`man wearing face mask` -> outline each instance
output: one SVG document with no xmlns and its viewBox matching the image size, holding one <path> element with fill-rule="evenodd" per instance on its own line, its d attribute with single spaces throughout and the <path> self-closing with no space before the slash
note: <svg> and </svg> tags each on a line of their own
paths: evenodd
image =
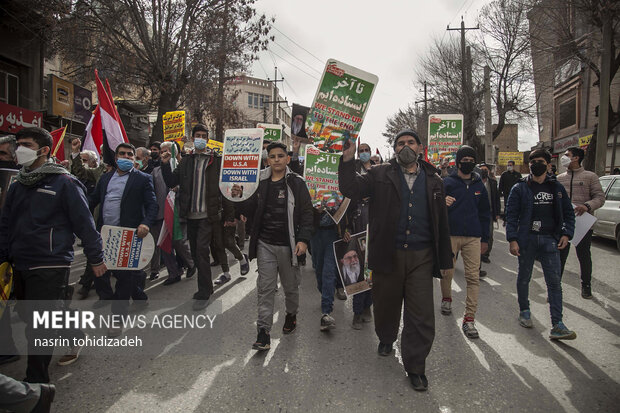
<svg viewBox="0 0 620 413">
<path fill-rule="evenodd" d="M 355 174 L 355 147 L 347 141 L 339 167 L 339 186 L 343 195 L 351 199 L 369 198 L 369 224 L 368 265 L 373 271 L 372 297 L 374 305 L 375 330 L 380 342 L 378 348 L 379 355 L 387 356 L 391 353 L 399 331 L 401 312 L 404 303 L 404 325 L 401 337 L 401 353 L 404 366 L 414 390 L 423 391 L 429 386 L 425 373 L 425 361 L 431 349 L 435 333 L 433 294 L 433 276 L 441 278 L 440 270 L 450 269 L 453 265 L 449 233 L 447 210 L 443 183 L 434 166 L 417 158 L 423 148 L 417 133 L 412 130 L 403 130 L 394 139 L 395 158 L 384 164 L 372 168 L 364 175 Z"/>
<path fill-rule="evenodd" d="M 509 194 L 511 189 L 522 177 L 520 173 L 515 170 L 515 165 L 514 161 L 510 160 L 507 163 L 507 169 L 501 174 L 499 184 L 499 190 L 500 194 L 504 199 L 504 215 L 506 207 Z M 505 225 L 505 219 L 504 221 L 504 227 Z"/>
<path fill-rule="evenodd" d="M 137 147 L 136 150 L 134 163 L 135 168 L 142 172 L 147 174 L 151 174 L 154 167 L 151 162 L 151 154 L 149 150 L 144 147 Z"/>
<path fill-rule="evenodd" d="M 153 141 L 149 146 L 150 152 L 150 156 L 149 163 L 152 169 L 156 167 L 160 166 L 160 158 L 161 142 L 157 141 Z"/>
<path fill-rule="evenodd" d="M 563 324 L 562 313 L 562 296 L 560 251 L 566 248 L 573 235 L 575 226 L 575 217 L 570 200 L 564 188 L 554 177 L 547 174 L 547 166 L 552 156 L 545 150 L 539 149 L 532 152 L 529 157 L 531 174 L 517 183 L 511 190 L 506 208 L 506 237 L 510 244 L 510 253 L 518 257 L 519 266 L 517 280 L 517 290 L 519 309 L 519 324 L 525 328 L 533 328 L 531 317 L 529 298 L 529 287 L 534 261 L 538 260 L 541 264 L 548 292 L 548 299 L 551 316 L 552 328 L 549 338 L 553 340 L 576 338 L 576 334 Z"/>
<path fill-rule="evenodd" d="M 562 166 L 566 167 L 567 171 L 559 175 L 557 179 L 567 191 L 571 201 L 575 205 L 574 210 L 576 216 L 580 216 L 586 212 L 591 213 L 605 204 L 605 196 L 598 177 L 594 172 L 587 171 L 581 166 L 585 153 L 581 148 L 573 147 L 566 150 L 560 161 Z M 591 228 L 575 248 L 580 265 L 581 277 L 581 296 L 585 299 L 592 299 L 591 289 L 592 265 L 590 247 L 593 232 Z M 560 252 L 561 262 L 561 277 L 564 271 L 565 264 L 570 250 L 570 244 Z"/>
<path fill-rule="evenodd" d="M 18 300 L 47 300 L 44 310 L 65 310 L 64 302 L 71 264 L 74 258 L 73 249 L 76 234 L 83 242 L 85 255 L 92 265 L 95 275 L 101 276 L 107 269 L 103 262 L 102 241 L 88 207 L 84 186 L 63 167 L 50 161 L 50 153 L 53 141 L 49 132 L 41 128 L 29 127 L 21 130 L 16 134 L 17 150 L 17 162 L 23 166 L 17 177 L 17 181 L 10 186 L 0 220 L 0 262 L 10 261 L 14 267 L 15 292 Z M 35 345 L 35 338 L 55 338 L 59 332 L 64 337 L 83 338 L 84 334 L 78 330 L 51 331 L 41 328 L 32 328 L 33 315 L 25 312 L 21 316 L 26 322 L 26 336 L 28 340 L 28 365 L 26 373 L 26 381 L 34 383 L 49 383 L 48 367 L 51 360 L 53 348 L 49 348 L 43 353 Z M 77 350 L 70 358 L 77 359 Z"/>
<path fill-rule="evenodd" d="M 213 286 L 209 256 L 209 246 L 214 236 L 214 226 L 222 221 L 227 225 L 234 225 L 235 211 L 233 204 L 222 196 L 219 187 L 219 178 L 221 158 L 213 155 L 212 151 L 207 151 L 208 130 L 205 125 L 199 124 L 192 129 L 192 135 L 194 151 L 183 158 L 175 170 L 171 171 L 170 162 L 170 153 L 161 153 L 161 172 L 168 188 L 179 186 L 177 196 L 180 218 L 187 219 L 188 238 L 190 243 L 193 260 L 198 269 L 198 290 L 194 295 L 193 309 L 197 311 L 204 309 L 208 305 L 208 301 L 213 292 Z"/>
<path fill-rule="evenodd" d="M 457 170 L 444 179 L 449 218 L 452 252 L 456 254 L 460 252 L 463 260 L 467 291 L 465 310 L 462 327 L 464 334 L 469 338 L 478 338 L 479 334 L 475 326 L 475 315 L 477 310 L 479 287 L 480 256 L 486 252 L 488 245 L 490 222 L 490 205 L 487 191 L 478 173 L 474 172 L 476 153 L 472 147 L 464 145 L 457 151 L 456 158 Z M 445 315 L 451 314 L 451 287 L 454 270 L 452 269 L 444 272 L 441 282 L 442 298 L 441 313 Z"/>
<path fill-rule="evenodd" d="M 0 137 L 0 168 L 7 169 L 18 169 L 15 153 L 16 147 L 15 137 L 12 135 Z"/>
<path fill-rule="evenodd" d="M 116 170 L 105 174 L 101 177 L 93 194 L 89 197 L 91 208 L 100 205 L 100 213 L 98 219 L 98 229 L 106 225 L 136 228 L 137 237 L 144 238 L 148 234 L 156 219 L 158 210 L 158 206 L 155 195 L 152 177 L 134 168 L 135 158 L 135 147 L 128 143 L 120 143 L 115 150 Z M 103 276 L 99 276 L 95 281 L 95 286 L 101 300 L 113 300 L 111 309 L 113 314 L 127 315 L 130 296 L 138 304 L 142 306 L 146 305 L 148 298 L 143 290 L 145 275 L 143 271 L 109 271 Z M 114 337 L 120 335 L 122 331 L 117 328 L 110 328 L 107 336 Z M 114 292 L 111 287 L 110 280 L 111 275 L 117 279 Z"/>
</svg>

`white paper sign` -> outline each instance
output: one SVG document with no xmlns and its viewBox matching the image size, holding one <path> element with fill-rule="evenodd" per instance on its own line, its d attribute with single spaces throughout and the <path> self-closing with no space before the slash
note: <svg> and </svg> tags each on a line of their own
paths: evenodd
<svg viewBox="0 0 620 413">
<path fill-rule="evenodd" d="M 597 218 L 587 212 L 586 212 L 579 216 L 575 216 L 575 229 L 573 237 L 571 241 L 570 241 L 572 245 L 577 246 L 581 241 L 586 234 L 593 226 L 597 219 Z M 573 208 L 577 207 L 573 204 L 572 204 Z"/>
</svg>

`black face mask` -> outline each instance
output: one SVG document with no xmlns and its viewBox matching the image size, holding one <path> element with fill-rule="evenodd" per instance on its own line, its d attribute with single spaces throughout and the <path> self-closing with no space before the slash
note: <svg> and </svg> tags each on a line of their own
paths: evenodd
<svg viewBox="0 0 620 413">
<path fill-rule="evenodd" d="M 17 165 L 15 162 L 11 161 L 0 161 L 0 168 L 7 169 L 18 169 Z"/>
<path fill-rule="evenodd" d="M 481 176 L 483 179 L 487 179 L 489 175 L 489 172 L 486 170 L 481 170 Z"/>
<path fill-rule="evenodd" d="M 152 152 L 151 154 L 151 158 L 154 160 L 157 160 L 159 157 L 159 153 Z"/>
<path fill-rule="evenodd" d="M 474 169 L 475 167 L 475 163 L 473 162 L 460 162 L 459 167 L 459 168 L 463 174 L 467 175 L 471 173 Z"/>
<path fill-rule="evenodd" d="M 542 163 L 537 162 L 530 165 L 530 170 L 533 175 L 537 177 L 541 176 L 547 172 L 547 165 Z"/>
</svg>

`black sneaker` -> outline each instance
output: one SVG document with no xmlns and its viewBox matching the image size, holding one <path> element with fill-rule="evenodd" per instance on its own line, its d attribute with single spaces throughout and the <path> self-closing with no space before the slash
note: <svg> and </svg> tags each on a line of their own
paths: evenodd
<svg viewBox="0 0 620 413">
<path fill-rule="evenodd" d="M 194 276 L 195 275 L 197 271 L 197 267 L 194 265 L 192 268 L 188 269 L 186 274 L 186 278 L 190 278 Z"/>
<path fill-rule="evenodd" d="M 286 313 L 286 316 L 284 325 L 282 330 L 283 334 L 289 334 L 293 332 L 296 328 L 296 316 L 297 315 L 293 314 Z"/>
<path fill-rule="evenodd" d="M 393 350 L 393 344 L 391 343 L 384 343 L 380 342 L 378 346 L 378 354 L 381 356 L 386 356 L 390 355 Z"/>
<path fill-rule="evenodd" d="M 77 292 L 78 298 L 79 300 L 83 300 L 87 298 L 89 294 L 89 289 L 84 286 L 82 286 Z"/>
<path fill-rule="evenodd" d="M 159 274 L 157 273 L 151 273 L 149 279 L 149 281 L 153 281 L 158 279 L 159 278 Z"/>
<path fill-rule="evenodd" d="M 240 273 L 243 277 L 244 276 L 249 273 L 250 268 L 249 261 L 247 254 L 243 254 L 245 259 L 245 264 L 241 264 L 240 267 Z"/>
<path fill-rule="evenodd" d="M 489 263 L 491 262 L 489 257 L 485 255 L 482 255 L 481 257 L 481 261 L 485 263 Z"/>
<path fill-rule="evenodd" d="M 484 270 L 479 270 L 479 277 L 485 277 L 487 274 L 488 273 Z"/>
<path fill-rule="evenodd" d="M 428 388 L 428 381 L 425 375 L 420 375 L 412 373 L 408 373 L 409 378 L 411 383 L 414 390 L 419 391 L 426 391 Z"/>
<path fill-rule="evenodd" d="M 591 286 L 587 285 L 582 285 L 581 294 L 582 298 L 587 299 L 592 299 Z"/>
<path fill-rule="evenodd" d="M 261 351 L 269 350 L 270 348 L 270 336 L 266 331 L 265 329 L 260 329 L 255 343 L 253 343 L 252 348 L 256 350 Z"/>
</svg>

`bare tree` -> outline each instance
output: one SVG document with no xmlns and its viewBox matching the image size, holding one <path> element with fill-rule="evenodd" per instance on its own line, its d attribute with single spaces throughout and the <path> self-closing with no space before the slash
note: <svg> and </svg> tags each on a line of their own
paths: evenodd
<svg viewBox="0 0 620 413">
<path fill-rule="evenodd" d="M 390 145 L 393 145 L 395 137 L 399 132 L 405 129 L 413 129 L 419 133 L 419 128 L 422 124 L 422 119 L 423 113 L 415 107 L 409 104 L 406 108 L 398 110 L 393 116 L 389 117 L 386 123 L 385 130 L 382 134 Z"/>
<path fill-rule="evenodd" d="M 480 33 L 474 46 L 480 58 L 476 63 L 482 70 L 485 65 L 489 65 L 491 72 L 491 84 L 493 107 L 497 122 L 492 134 L 493 141 L 497 138 L 507 122 L 515 122 L 534 119 L 536 115 L 536 99 L 534 88 L 532 62 L 530 52 L 530 45 L 529 28 L 527 16 L 528 7 L 520 0 L 495 0 L 482 8 L 479 18 Z"/>
<path fill-rule="evenodd" d="M 583 71 L 583 77 L 592 85 L 601 88 L 601 59 L 603 30 L 606 24 L 611 25 L 611 63 L 609 84 L 604 86 L 609 88 L 620 68 L 620 3 L 616 0 L 546 0 L 542 1 L 522 0 L 531 6 L 530 18 L 532 49 L 532 53 L 547 54 L 551 71 L 560 66 L 566 66 L 574 62 L 576 67 Z M 612 131 L 620 122 L 620 114 L 618 108 L 614 111 L 612 104 L 618 96 L 610 95 L 610 101 L 599 103 L 609 107 L 609 115 L 607 121 L 607 130 Z M 596 130 L 599 126 L 595 124 L 595 130 L 583 164 L 586 169 L 594 170 L 596 146 Z M 547 76 L 547 83 L 540 86 L 553 89 L 555 82 L 554 76 Z"/>
<path fill-rule="evenodd" d="M 223 9 L 253 11 L 254 0 L 112 0 L 103 2 L 96 0 L 78 0 L 72 3 L 68 13 L 60 16 L 55 46 L 57 51 L 65 57 L 77 63 L 73 70 L 76 75 L 91 77 L 94 68 L 99 68 L 102 74 L 114 81 L 116 90 L 128 93 L 147 101 L 157 108 L 158 116 L 153 132 L 153 139 L 162 140 L 162 116 L 165 112 L 177 109 L 188 90 L 189 83 L 197 78 L 201 87 L 214 86 L 207 79 L 213 79 L 220 55 L 208 54 L 220 43 L 217 29 Z M 256 36 L 248 36 L 249 42 L 263 38 L 265 28 L 262 24 Z M 241 55 L 247 50 L 226 49 L 226 53 Z M 203 90 L 194 90 L 188 92 L 208 94 Z"/>
</svg>

